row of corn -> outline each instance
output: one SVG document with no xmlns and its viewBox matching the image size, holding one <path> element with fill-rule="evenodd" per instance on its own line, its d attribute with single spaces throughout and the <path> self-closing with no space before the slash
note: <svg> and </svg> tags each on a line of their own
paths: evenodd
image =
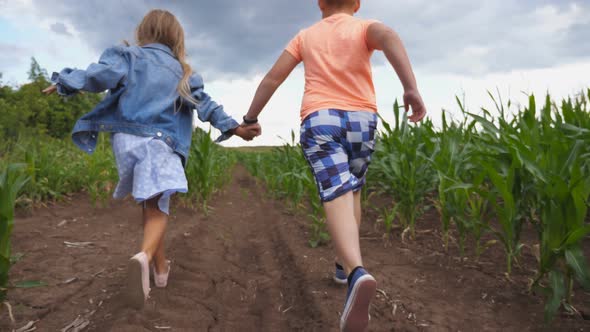
<svg viewBox="0 0 590 332">
<path fill-rule="evenodd" d="M 474 251 L 477 258 L 494 243 L 501 243 L 506 259 L 506 271 L 509 276 L 525 245 L 521 240 L 522 229 L 535 229 L 538 243 L 530 245 L 538 250 L 538 267 L 530 289 L 542 291 L 547 296 L 546 319 L 550 320 L 561 307 L 575 311 L 571 304 L 575 282 L 590 290 L 590 273 L 582 246 L 590 231 L 588 208 L 590 193 L 590 91 L 556 104 L 548 95 L 539 106 L 534 96 L 528 97 L 528 104 L 518 107 L 489 94 L 497 108 L 493 110 L 484 109 L 471 113 L 456 99 L 463 116 L 461 120 L 451 120 L 443 113 L 440 126 L 436 126 L 429 119 L 417 125 L 410 125 L 405 114 L 396 102 L 394 106 L 395 123 L 381 122 L 381 132 L 369 173 L 369 191 L 391 198 L 391 204 L 381 210 L 386 232 L 390 232 L 396 222 L 402 227 L 404 235 L 415 236 L 415 226 L 427 207 L 433 206 L 439 213 L 444 247 L 450 246 L 450 238 L 465 253 L 467 243 L 474 243 Z M 311 245 L 317 245 L 328 240 L 314 183 L 293 134 L 292 143 L 265 152 L 241 154 L 241 158 L 253 175 L 263 179 L 272 194 L 291 202 L 294 209 L 309 205 L 312 217 Z"/>
</svg>

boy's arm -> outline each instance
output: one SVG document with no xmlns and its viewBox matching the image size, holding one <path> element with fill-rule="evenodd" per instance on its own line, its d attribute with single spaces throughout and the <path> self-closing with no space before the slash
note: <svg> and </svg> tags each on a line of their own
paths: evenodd
<svg viewBox="0 0 590 332">
<path fill-rule="evenodd" d="M 225 112 L 223 106 L 216 103 L 204 90 L 204 86 L 202 78 L 198 74 L 194 74 L 190 79 L 189 83 L 191 87 L 192 96 L 198 103 L 193 106 L 195 106 L 198 118 L 203 122 L 209 122 L 214 127 L 220 130 L 224 134 L 216 140 L 219 142 L 225 140 L 235 134 L 247 140 L 251 140 L 253 137 L 258 136 L 260 129 L 258 125 L 248 128 L 241 127 L 237 121 L 235 120 Z"/>
<path fill-rule="evenodd" d="M 114 47 L 106 50 L 101 56 L 98 63 L 91 64 L 86 70 L 82 70 L 67 68 L 58 73 L 53 74 L 51 80 L 56 86 L 43 91 L 48 94 L 55 92 L 64 96 L 70 96 L 80 91 L 97 92 L 102 92 L 106 90 L 116 88 L 126 77 L 128 73 L 128 63 L 120 48 Z"/>
<path fill-rule="evenodd" d="M 408 118 L 413 122 L 417 122 L 423 119 L 426 114 L 426 110 L 423 102 L 418 90 L 416 81 L 408 55 L 398 34 L 390 28 L 381 23 L 373 23 L 368 27 L 367 34 L 367 43 L 370 49 L 382 50 L 390 63 L 396 72 L 405 90 L 404 97 L 404 102 L 406 110 L 412 109 L 412 114 Z"/>
<path fill-rule="evenodd" d="M 284 51 L 272 68 L 266 75 L 258 87 L 248 112 L 245 117 L 246 119 L 251 120 L 257 119 L 259 115 L 270 99 L 278 88 L 285 80 L 293 70 L 300 62 L 292 55 L 288 51 Z"/>
</svg>

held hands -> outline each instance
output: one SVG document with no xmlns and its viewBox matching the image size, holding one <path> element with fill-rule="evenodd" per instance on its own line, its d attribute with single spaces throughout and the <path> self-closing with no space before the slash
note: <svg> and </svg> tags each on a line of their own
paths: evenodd
<svg viewBox="0 0 590 332">
<path fill-rule="evenodd" d="M 417 90 L 409 90 L 405 92 L 405 93 L 403 98 L 406 112 L 409 112 L 411 107 L 412 113 L 408 118 L 410 121 L 415 123 L 421 121 L 425 117 L 426 113 L 426 108 L 423 101 L 421 96 Z"/>
<path fill-rule="evenodd" d="M 248 124 L 242 123 L 240 126 L 234 129 L 234 134 L 240 137 L 246 141 L 251 141 L 256 137 L 261 135 L 261 127 L 258 123 L 252 124 Z"/>
<path fill-rule="evenodd" d="M 57 91 L 57 87 L 56 85 L 52 85 L 42 90 L 42 93 L 46 95 L 50 95 L 56 92 Z"/>
<path fill-rule="evenodd" d="M 57 92 L 57 85 L 52 85 L 42 90 L 42 93 L 48 96 L 56 92 Z M 81 95 L 84 95 L 84 93 L 83 91 L 79 91 L 77 92 Z"/>
</svg>

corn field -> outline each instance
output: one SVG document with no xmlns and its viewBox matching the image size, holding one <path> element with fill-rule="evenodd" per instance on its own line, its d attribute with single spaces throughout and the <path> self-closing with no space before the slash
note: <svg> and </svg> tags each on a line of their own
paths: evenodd
<svg viewBox="0 0 590 332">
<path fill-rule="evenodd" d="M 590 273 L 581 243 L 589 236 L 588 209 L 590 194 L 590 90 L 578 96 L 557 103 L 548 96 L 540 103 L 532 95 L 525 106 L 518 107 L 490 95 L 496 106 L 494 110 L 482 109 L 476 113 L 468 110 L 457 100 L 462 116 L 461 120 L 451 120 L 444 112 L 438 127 L 430 119 L 412 126 L 398 103 L 393 107 L 394 123 L 381 121 L 381 130 L 369 173 L 366 200 L 375 195 L 387 198 L 389 204 L 378 207 L 386 235 L 390 237 L 395 226 L 402 229 L 402 237 L 417 238 L 416 228 L 426 209 L 433 207 L 439 213 L 443 247 L 457 246 L 461 255 L 474 254 L 477 260 L 494 244 L 501 244 L 505 259 L 504 270 L 509 278 L 526 245 L 520 240 L 524 229 L 536 230 L 535 247 L 538 252 L 538 264 L 529 288 L 546 296 L 545 318 L 549 322 L 560 309 L 575 311 L 571 304 L 576 284 L 590 291 Z M 69 141 L 45 137 L 22 137 L 0 143 L 0 297 L 5 296 L 10 258 L 9 242 L 14 205 L 24 207 L 48 200 L 58 200 L 71 193 L 86 191 L 95 202 L 106 202 L 116 185 L 117 174 L 107 135 L 103 135 L 95 153 L 89 156 L 81 152 Z M 213 194 L 228 182 L 231 169 L 238 161 L 266 185 L 271 196 L 285 201 L 290 211 L 309 220 L 309 245 L 314 247 L 327 243 L 329 239 L 316 185 L 293 132 L 290 141 L 282 146 L 257 152 L 236 152 L 216 146 L 207 132 L 196 130 L 186 168 L 190 191 L 181 201 L 202 207 L 205 212 Z"/>
<path fill-rule="evenodd" d="M 590 291 L 590 271 L 582 249 L 582 241 L 589 235 L 588 210 L 590 191 L 590 89 L 584 93 L 556 104 L 548 95 L 540 105 L 533 95 L 529 97 L 528 104 L 517 110 L 512 104 L 490 94 L 497 108 L 493 110 L 483 109 L 476 113 L 468 112 L 457 98 L 464 119 L 451 122 L 443 112 L 440 129 L 428 120 L 411 126 L 397 102 L 394 106 L 395 123 L 381 122 L 382 128 L 373 161 L 369 169 L 368 190 L 391 198 L 391 205 L 382 210 L 382 218 L 389 234 L 395 221 L 403 228 L 403 234 L 415 238 L 415 226 L 427 206 L 433 206 L 438 211 L 444 247 L 448 249 L 451 229 L 458 234 L 457 244 L 462 255 L 466 254 L 466 239 L 473 239 L 475 256 L 479 258 L 492 244 L 501 243 L 506 259 L 505 271 L 508 277 L 524 246 L 521 240 L 522 227 L 530 225 L 536 230 L 539 256 L 536 274 L 532 277 L 531 290 L 543 293 L 546 297 L 545 318 L 549 322 L 561 307 L 572 311 L 571 302 L 575 282 Z M 315 246 L 329 240 L 321 216 L 321 208 L 311 174 L 293 135 L 292 142 L 269 152 L 243 154 L 241 158 L 253 175 L 262 179 L 275 196 L 287 200 L 293 209 L 311 205 L 311 235 L 310 243 Z M 493 236 L 493 240 L 483 241 L 484 235 Z"/>
</svg>

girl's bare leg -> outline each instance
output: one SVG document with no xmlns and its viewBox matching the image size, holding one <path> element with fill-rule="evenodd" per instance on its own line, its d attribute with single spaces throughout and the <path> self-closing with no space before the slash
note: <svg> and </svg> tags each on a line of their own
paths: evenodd
<svg viewBox="0 0 590 332">
<path fill-rule="evenodd" d="M 166 262 L 164 240 L 164 236 L 167 224 L 168 216 L 159 210 L 158 205 L 158 201 L 160 197 L 156 197 L 145 202 L 143 210 L 144 234 L 141 250 L 146 253 L 149 261 L 154 263 L 158 272 L 162 272 L 166 267 Z"/>
</svg>

